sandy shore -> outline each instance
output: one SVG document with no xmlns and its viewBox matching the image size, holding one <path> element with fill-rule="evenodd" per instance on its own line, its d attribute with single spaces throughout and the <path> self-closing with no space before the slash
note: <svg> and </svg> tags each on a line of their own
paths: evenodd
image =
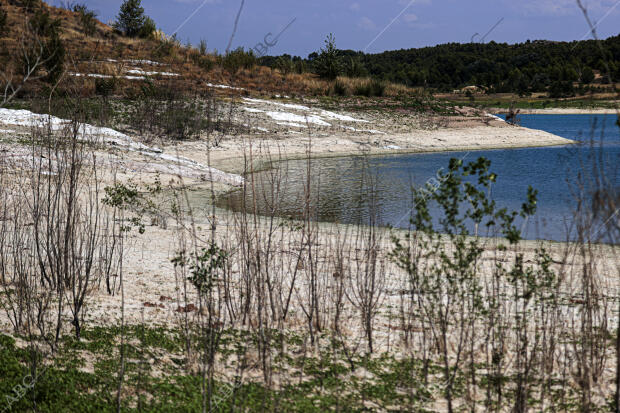
<svg viewBox="0 0 620 413">
<path fill-rule="evenodd" d="M 213 135 L 196 140 L 171 143 L 167 140 L 154 147 L 143 145 L 139 136 L 130 136 L 108 128 L 97 128 L 85 124 L 84 134 L 92 133 L 98 136 L 100 142 L 109 143 L 109 151 L 119 157 L 116 161 L 121 171 L 129 177 L 137 175 L 147 182 L 158 174 L 165 179 L 173 179 L 180 175 L 190 183 L 213 180 L 222 185 L 242 185 L 242 174 L 262 166 L 263 161 L 303 158 L 310 155 L 314 157 L 332 157 L 364 154 L 371 155 L 452 151 L 465 151 L 565 145 L 575 142 L 546 132 L 511 125 L 492 115 L 461 107 L 456 116 L 431 116 L 413 112 L 370 110 L 353 112 L 329 111 L 305 102 L 287 102 L 245 98 L 233 107 L 233 122 L 244 127 L 243 133 Z M 11 157 L 19 145 L 15 140 L 21 135 L 27 135 L 31 126 L 51 121 L 59 131 L 66 121 L 24 111 L 4 110 L 0 115 L 0 123 L 5 129 L 0 130 L 0 142 L 5 141 L 3 152 Z"/>
<path fill-rule="evenodd" d="M 412 130 L 406 133 L 364 134 L 354 134 L 335 131 L 328 134 L 321 131 L 309 132 L 291 136 L 285 136 L 264 134 L 250 138 L 235 138 L 224 140 L 216 147 L 210 147 L 206 141 L 187 142 L 166 149 L 204 164 L 209 164 L 208 155 L 212 166 L 228 173 L 242 173 L 248 170 L 250 157 L 254 162 L 254 167 L 266 160 L 279 160 L 304 158 L 309 155 L 316 157 L 337 157 L 363 154 L 378 155 L 408 153 L 443 152 L 554 146 L 574 144 L 576 142 L 542 131 L 509 125 L 497 120 L 493 120 L 487 125 L 480 122 L 464 127 L 452 127 L 429 130 Z"/>
</svg>

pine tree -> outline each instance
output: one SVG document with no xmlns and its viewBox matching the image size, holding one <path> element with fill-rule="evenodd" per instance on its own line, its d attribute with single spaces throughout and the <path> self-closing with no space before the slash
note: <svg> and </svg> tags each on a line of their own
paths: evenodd
<svg viewBox="0 0 620 413">
<path fill-rule="evenodd" d="M 315 64 L 315 71 L 321 78 L 325 78 L 330 80 L 334 80 L 341 74 L 343 69 L 342 66 L 341 58 L 335 44 L 335 37 L 331 33 L 325 41 L 325 48 L 322 48 Z"/>
<path fill-rule="evenodd" d="M 121 6 L 119 14 L 116 23 L 116 28 L 122 31 L 126 35 L 132 37 L 138 36 L 141 32 L 146 20 L 143 7 L 141 7 L 141 0 L 126 0 Z"/>
</svg>

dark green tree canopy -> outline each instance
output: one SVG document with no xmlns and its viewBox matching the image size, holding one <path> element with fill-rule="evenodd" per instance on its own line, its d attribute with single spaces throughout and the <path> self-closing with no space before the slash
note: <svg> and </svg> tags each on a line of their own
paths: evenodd
<svg viewBox="0 0 620 413">
<path fill-rule="evenodd" d="M 117 29 L 121 31 L 127 36 L 134 37 L 139 35 L 145 23 L 147 18 L 144 13 L 144 9 L 141 5 L 141 0 L 125 0 L 121 6 L 119 14 L 115 25 Z"/>
</svg>

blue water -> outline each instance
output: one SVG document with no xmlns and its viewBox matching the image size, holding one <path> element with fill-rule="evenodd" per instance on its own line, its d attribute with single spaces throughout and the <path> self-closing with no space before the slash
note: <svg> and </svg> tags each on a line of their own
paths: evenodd
<svg viewBox="0 0 620 413">
<path fill-rule="evenodd" d="M 527 239 L 548 239 L 560 241 L 577 238 L 574 226 L 579 188 L 588 193 L 595 187 L 596 171 L 600 171 L 616 190 L 620 189 L 620 128 L 616 125 L 617 115 L 520 115 L 520 124 L 525 127 L 542 130 L 580 142 L 580 144 L 552 147 L 383 156 L 318 159 L 312 161 L 311 183 L 312 215 L 316 219 L 333 222 L 375 224 L 408 228 L 412 204 L 411 187 L 418 188 L 435 176 L 440 167 L 446 169 L 451 158 L 464 159 L 465 163 L 484 157 L 492 161 L 491 170 L 499 176 L 490 193 L 499 206 L 518 211 L 525 199 L 529 184 L 539 191 L 537 214 L 523 226 L 523 237 Z M 278 205 L 278 215 L 299 217 L 306 193 L 307 161 L 290 161 L 279 165 L 287 171 L 286 178 L 280 179 L 281 194 L 276 203 L 270 196 L 274 171 L 259 174 L 262 189 L 258 204 L 260 213 L 268 213 L 274 205 Z M 605 229 L 602 221 L 592 226 L 590 234 L 593 241 L 609 242 L 605 237 Z M 238 208 L 241 196 L 237 193 L 226 200 Z M 587 200 L 583 212 L 589 213 L 591 202 Z M 597 167 L 592 166 L 595 158 Z"/>
</svg>

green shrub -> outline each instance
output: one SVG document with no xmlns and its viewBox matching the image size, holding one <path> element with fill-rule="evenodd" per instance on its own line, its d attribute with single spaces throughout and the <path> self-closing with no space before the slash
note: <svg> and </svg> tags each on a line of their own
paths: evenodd
<svg viewBox="0 0 620 413">
<path fill-rule="evenodd" d="M 345 65 L 344 72 L 347 77 L 355 78 L 356 77 L 362 77 L 367 76 L 368 72 L 360 61 L 356 58 L 351 57 Z"/>
<path fill-rule="evenodd" d="M 214 63 L 212 59 L 205 55 L 194 53 L 192 55 L 191 53 L 191 58 L 194 64 L 206 71 L 209 71 L 213 69 Z"/>
<path fill-rule="evenodd" d="M 38 9 L 33 16 L 29 21 L 29 24 L 34 33 L 42 37 L 48 37 L 56 35 L 60 32 L 61 21 L 57 19 L 52 19 L 47 11 L 42 10 Z"/>
<path fill-rule="evenodd" d="M 347 94 L 347 89 L 346 85 L 342 82 L 338 80 L 334 83 L 333 88 L 333 94 L 337 96 L 346 96 Z"/>
<path fill-rule="evenodd" d="M 146 17 L 142 26 L 139 31 L 138 36 L 141 38 L 147 39 L 152 38 L 153 34 L 157 29 L 154 20 L 149 17 Z"/>
<path fill-rule="evenodd" d="M 117 79 L 114 77 L 106 79 L 107 78 L 97 78 L 95 81 L 95 90 L 96 94 L 102 96 L 107 97 L 111 95 L 116 89 Z"/>
<path fill-rule="evenodd" d="M 44 65 L 48 73 L 45 79 L 48 83 L 52 84 L 56 83 L 62 74 L 64 69 L 65 49 L 58 33 L 54 33 L 46 44 L 44 54 Z"/>
<path fill-rule="evenodd" d="M 175 48 L 180 46 L 178 39 L 177 41 L 176 34 L 169 38 L 164 38 L 160 40 L 158 48 L 156 50 L 155 57 L 159 58 L 164 57 L 171 56 Z"/>
<path fill-rule="evenodd" d="M 79 15 L 80 23 L 85 34 L 91 36 L 96 33 L 96 12 L 89 10 L 85 4 L 77 4 L 73 6 L 73 11 Z"/>
<path fill-rule="evenodd" d="M 290 57 L 286 56 L 280 56 L 276 61 L 275 66 L 281 73 L 285 75 L 291 73 L 294 69 L 294 65 Z"/>
<path fill-rule="evenodd" d="M 2 9 L 0 9 L 0 35 L 4 34 L 6 30 L 7 24 L 7 12 Z"/>
<path fill-rule="evenodd" d="M 64 69 L 65 49 L 60 37 L 61 23 L 59 19 L 52 19 L 47 11 L 38 9 L 29 21 L 29 25 L 36 36 L 43 38 L 43 51 L 41 55 L 38 41 L 33 41 L 27 49 L 22 59 L 22 70 L 25 75 L 32 69 L 31 64 L 39 58 L 43 63 L 43 67 L 47 70 L 47 75 L 44 79 L 47 83 L 54 84 L 59 79 Z"/>
<path fill-rule="evenodd" d="M 386 87 L 385 83 L 379 80 L 373 79 L 369 83 L 358 86 L 355 90 L 355 94 L 360 96 L 373 97 L 380 97 L 384 96 Z"/>
<path fill-rule="evenodd" d="M 221 58 L 221 64 L 223 68 L 231 73 L 237 73 L 241 68 L 250 69 L 256 65 L 256 57 L 252 50 L 246 51 L 241 47 L 231 52 L 230 52 Z"/>
<path fill-rule="evenodd" d="M 295 72 L 299 74 L 303 74 L 307 72 L 307 66 L 305 60 L 298 60 L 295 64 Z"/>
</svg>

